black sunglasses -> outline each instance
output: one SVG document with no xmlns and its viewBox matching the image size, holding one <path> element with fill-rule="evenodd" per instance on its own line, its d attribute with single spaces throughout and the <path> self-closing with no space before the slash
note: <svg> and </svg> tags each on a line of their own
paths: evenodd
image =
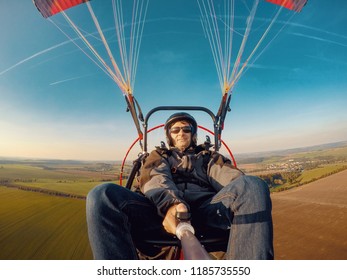
<svg viewBox="0 0 347 280">
<path fill-rule="evenodd" d="M 173 127 L 170 129 L 170 133 L 174 134 L 178 134 L 180 131 L 181 130 L 185 133 L 191 133 L 192 131 L 192 127 L 190 126 L 184 126 L 182 127 Z"/>
</svg>

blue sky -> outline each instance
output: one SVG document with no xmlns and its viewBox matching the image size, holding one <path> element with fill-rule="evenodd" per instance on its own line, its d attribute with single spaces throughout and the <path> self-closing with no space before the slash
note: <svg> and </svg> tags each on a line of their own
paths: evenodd
<svg viewBox="0 0 347 280">
<path fill-rule="evenodd" d="M 31 1 L 10 1 L 0 0 L 0 36 L 0 129 L 1 133 L 0 156 L 70 159 L 107 160 L 122 159 L 131 142 L 136 139 L 137 133 L 121 92 L 113 81 L 93 63 L 52 24 L 41 16 Z M 233 91 L 231 105 L 231 112 L 227 115 L 223 137 L 235 154 L 291 148 L 347 140 L 347 19 L 346 14 L 347 2 L 340 0 L 310 0 L 301 13 L 296 14 L 256 61 L 251 63 Z M 221 92 L 211 50 L 201 26 L 199 9 L 195 0 L 150 0 L 140 52 L 134 93 L 145 114 L 156 105 L 190 105 L 205 106 L 216 113 L 221 97 Z M 112 24 L 108 19 L 113 16 L 111 11 L 105 8 L 109 1 L 94 0 L 92 3 L 98 18 L 105 20 L 103 27 L 113 45 Z M 263 27 L 269 9 L 276 10 L 276 6 L 261 1 L 253 30 Z M 87 11 L 81 6 L 68 11 L 77 25 L 92 23 L 91 19 L 85 17 Z M 153 117 L 153 125 L 164 122 L 169 112 Z M 286 10 L 272 29 L 277 31 L 289 14 Z M 242 26 L 246 17 L 245 12 L 238 12 L 235 24 Z M 153 133 L 153 145 L 157 145 L 163 133 L 162 129 Z M 206 117 L 197 113 L 196 117 L 203 126 L 211 127 Z M 52 19 L 62 26 L 65 22 L 59 15 Z M 251 47 L 256 38 L 251 35 L 249 41 Z M 199 132 L 200 140 L 204 140 L 204 132 Z M 139 150 L 137 145 L 133 152 L 137 154 Z"/>
</svg>

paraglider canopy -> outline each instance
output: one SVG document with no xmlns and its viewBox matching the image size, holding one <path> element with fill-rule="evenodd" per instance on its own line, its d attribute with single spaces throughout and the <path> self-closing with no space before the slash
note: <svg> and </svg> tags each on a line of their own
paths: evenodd
<svg viewBox="0 0 347 280">
<path fill-rule="evenodd" d="M 34 3 L 37 8 L 41 13 L 43 17 L 47 18 L 63 11 L 80 4 L 91 1 L 89 0 L 58 0 L 60 1 L 54 0 L 33 0 Z"/>
<path fill-rule="evenodd" d="M 288 9 L 293 10 L 297 12 L 300 12 L 305 5 L 306 5 L 307 1 L 308 0 L 267 0 L 265 1 L 270 2 L 284 7 Z"/>
</svg>

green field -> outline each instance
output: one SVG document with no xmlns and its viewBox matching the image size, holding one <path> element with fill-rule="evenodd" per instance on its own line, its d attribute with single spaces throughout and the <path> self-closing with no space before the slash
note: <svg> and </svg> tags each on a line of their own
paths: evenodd
<svg viewBox="0 0 347 280">
<path fill-rule="evenodd" d="M 293 183 L 287 183 L 271 188 L 271 192 L 277 192 L 286 190 L 303 185 L 307 184 L 339 172 L 347 169 L 347 165 L 344 163 L 345 164 L 339 163 L 341 164 L 333 164 L 323 165 L 313 169 L 308 170 L 304 170 L 299 177 L 295 179 Z"/>
<path fill-rule="evenodd" d="M 303 171 L 301 176 L 297 179 L 298 182 L 303 183 L 307 183 L 329 175 L 345 169 L 345 164 L 330 164 L 328 165 L 320 166 L 316 168 L 311 170 L 307 170 Z"/>
<path fill-rule="evenodd" d="M 19 186 L 37 188 L 48 190 L 53 190 L 66 193 L 85 196 L 91 188 L 98 184 L 105 182 L 114 182 L 119 183 L 117 174 L 119 171 L 119 167 L 116 168 L 107 172 L 92 170 L 93 167 L 86 164 L 85 166 L 57 166 L 54 168 L 40 167 L 27 164 L 0 164 L 0 185 L 5 185 L 9 184 Z"/>
<path fill-rule="evenodd" d="M 2 163 L 0 169 L 0 259 L 22 259 L 26 260 L 63 259 L 93 259 L 88 241 L 85 211 L 85 199 L 68 198 L 52 194 L 49 190 L 85 197 L 91 188 L 106 181 L 112 181 L 115 177 L 114 173 L 119 171 L 119 166 L 115 166 L 113 170 L 101 171 L 91 164 L 69 166 L 65 165 L 38 166 L 28 163 L 18 164 L 10 164 Z M 33 191 L 39 189 L 44 191 L 40 192 Z"/>
<path fill-rule="evenodd" d="M 53 260 L 76 259 L 91 259 L 92 255 L 89 247 L 85 215 L 85 200 L 77 199 L 63 198 L 37 193 L 28 192 L 4 187 L 0 187 L 0 259 L 21 260 L 41 260 L 48 259 Z"/>
</svg>

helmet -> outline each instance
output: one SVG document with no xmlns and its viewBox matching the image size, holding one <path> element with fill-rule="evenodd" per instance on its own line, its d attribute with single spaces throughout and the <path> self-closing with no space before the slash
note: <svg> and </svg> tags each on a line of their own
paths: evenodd
<svg viewBox="0 0 347 280">
<path fill-rule="evenodd" d="M 191 124 L 192 128 L 192 145 L 196 146 L 197 142 L 197 123 L 193 116 L 187 113 L 183 112 L 179 112 L 170 116 L 165 123 L 164 129 L 165 129 L 167 141 L 169 146 L 173 146 L 172 140 L 170 136 L 169 130 L 173 124 L 179 121 L 185 121 Z"/>
</svg>

